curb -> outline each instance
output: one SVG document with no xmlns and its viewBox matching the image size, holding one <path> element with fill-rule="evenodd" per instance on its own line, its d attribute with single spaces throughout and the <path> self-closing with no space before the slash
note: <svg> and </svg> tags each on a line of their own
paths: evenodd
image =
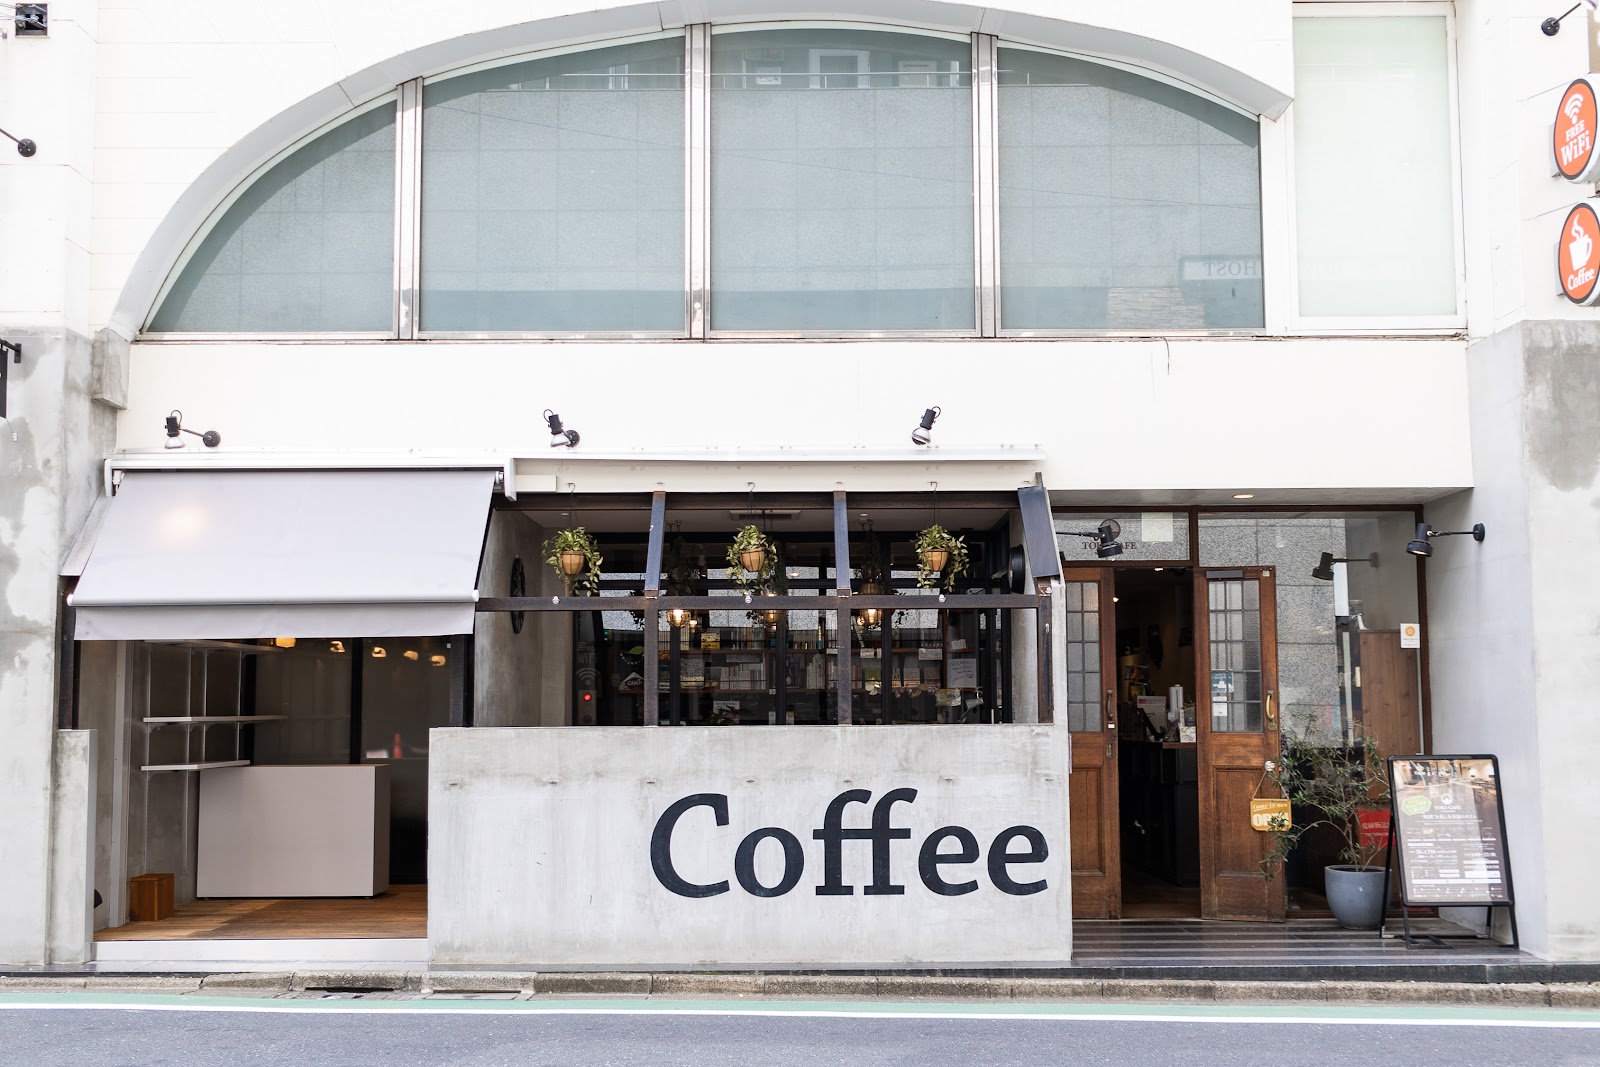
<svg viewBox="0 0 1600 1067">
<path fill-rule="evenodd" d="M 77 976 L 27 975 L 0 978 L 0 992 L 97 992 L 301 997 L 319 994 L 445 996 L 511 994 L 527 997 L 797 998 L 877 998 L 903 1000 L 1076 1001 L 1224 1003 L 1330 1003 L 1443 1004 L 1600 1010 L 1600 983 L 1462 983 L 1423 981 L 1298 981 L 1058 978 L 997 978 L 885 975 L 801 975 L 708 973 L 302 971 L 188 975 L 125 974 Z"/>
</svg>

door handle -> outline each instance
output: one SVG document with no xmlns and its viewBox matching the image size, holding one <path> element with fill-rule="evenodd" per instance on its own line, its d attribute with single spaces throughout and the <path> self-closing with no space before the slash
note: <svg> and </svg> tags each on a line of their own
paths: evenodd
<svg viewBox="0 0 1600 1067">
<path fill-rule="evenodd" d="M 1265 697 L 1265 712 L 1266 728 L 1268 732 L 1278 732 L 1277 716 L 1274 704 L 1274 691 L 1268 690 Z"/>
<path fill-rule="evenodd" d="M 1104 699 L 1107 745 L 1107 758 L 1113 758 L 1115 754 L 1114 746 L 1116 734 L 1115 711 L 1115 690 L 1106 690 Z"/>
</svg>

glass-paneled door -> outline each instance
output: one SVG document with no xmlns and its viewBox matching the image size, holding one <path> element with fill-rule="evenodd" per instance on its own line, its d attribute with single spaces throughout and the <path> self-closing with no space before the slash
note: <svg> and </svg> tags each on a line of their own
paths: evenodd
<svg viewBox="0 0 1600 1067">
<path fill-rule="evenodd" d="M 1276 702 L 1277 677 L 1276 602 L 1272 568 L 1195 571 L 1197 728 L 1199 783 L 1200 863 L 1203 918 L 1281 921 L 1286 913 L 1282 869 L 1270 880 L 1263 879 L 1260 863 L 1268 850 L 1270 836 L 1250 827 L 1250 799 L 1277 795 L 1263 779 L 1266 761 L 1279 759 L 1279 726 Z"/>
<path fill-rule="evenodd" d="M 1121 912 L 1121 869 L 1119 823 L 1112 572 L 1110 568 L 1067 568 L 1063 575 L 1067 704 L 1062 710 L 1073 738 L 1068 788 L 1071 843 L 1073 915 L 1078 918 L 1118 918 Z"/>
</svg>

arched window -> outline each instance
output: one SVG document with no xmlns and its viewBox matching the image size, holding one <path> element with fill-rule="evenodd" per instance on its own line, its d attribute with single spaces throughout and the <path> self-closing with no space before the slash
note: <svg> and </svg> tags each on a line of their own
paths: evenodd
<svg viewBox="0 0 1600 1067">
<path fill-rule="evenodd" d="M 685 319 L 684 226 L 684 38 L 678 35 L 483 69 L 425 85 L 422 134 L 421 328 L 428 332 L 683 332 Z"/>
<path fill-rule="evenodd" d="M 1006 330 L 1229 328 L 1261 327 L 1263 321 L 1258 120 L 1164 82 L 1082 59 L 1001 46 L 997 76 L 1001 327 Z"/>
<path fill-rule="evenodd" d="M 392 330 L 394 296 L 395 174 L 395 110 L 392 97 L 309 140 L 263 172 L 225 207 L 195 245 L 152 316 L 148 329 L 165 333 L 387 333 Z"/>
</svg>

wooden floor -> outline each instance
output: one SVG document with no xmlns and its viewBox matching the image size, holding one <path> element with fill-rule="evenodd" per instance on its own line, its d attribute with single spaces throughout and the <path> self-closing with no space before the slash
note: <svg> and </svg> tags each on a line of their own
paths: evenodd
<svg viewBox="0 0 1600 1067">
<path fill-rule="evenodd" d="M 426 938 L 426 885 L 394 886 L 375 898 L 228 899 L 199 900 L 180 906 L 172 917 L 154 922 L 133 922 L 95 932 L 96 941 L 242 939 L 400 938 Z"/>
</svg>

